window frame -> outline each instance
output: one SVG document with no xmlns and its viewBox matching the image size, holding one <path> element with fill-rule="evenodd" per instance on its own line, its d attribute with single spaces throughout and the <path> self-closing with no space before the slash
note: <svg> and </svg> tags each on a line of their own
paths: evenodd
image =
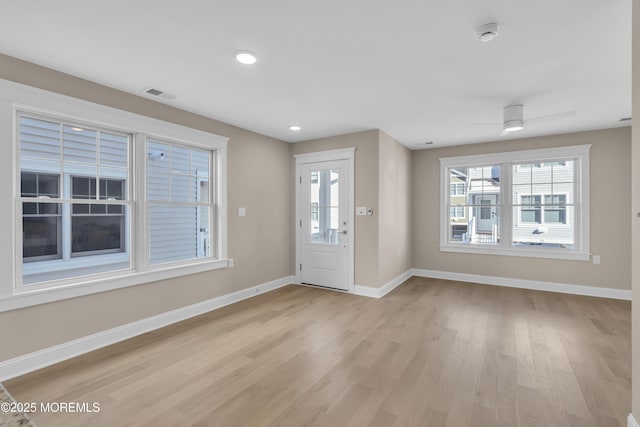
<svg viewBox="0 0 640 427">
<path fill-rule="evenodd" d="M 590 201 L 589 182 L 590 144 L 572 146 L 493 153 L 487 154 L 440 158 L 440 252 L 450 252 L 546 258 L 590 261 Z M 574 177 L 575 200 L 574 205 L 574 249 L 564 248 L 550 248 L 514 246 L 512 242 L 513 224 L 518 220 L 514 215 L 514 204 L 512 200 L 512 166 L 519 163 L 539 163 L 564 161 L 575 160 Z M 500 241 L 494 245 L 472 245 L 450 239 L 448 229 L 450 222 L 449 210 L 450 204 L 450 178 L 449 169 L 457 167 L 477 167 L 491 165 L 500 165 L 500 200 L 498 204 L 501 217 L 499 224 Z M 520 216 L 520 210 L 515 214 Z"/>
<path fill-rule="evenodd" d="M 227 137 L 195 129 L 28 86 L 0 79 L 0 134 L 11 141 L 11 168 L 4 172 L 11 182 L 12 207 L 4 211 L 9 218 L 0 225 L 7 234 L 12 237 L 13 244 L 2 247 L 0 254 L 7 262 L 0 267 L 10 269 L 12 279 L 0 283 L 0 312 L 60 300 L 216 269 L 228 267 L 227 248 Z M 22 208 L 20 204 L 20 151 L 18 117 L 20 113 L 80 124 L 125 133 L 132 135 L 131 152 L 130 212 L 131 232 L 130 238 L 131 252 L 131 269 L 113 271 L 31 284 L 22 284 Z M 174 142 L 178 144 L 213 151 L 215 162 L 212 179 L 216 188 L 209 189 L 214 196 L 215 216 L 210 226 L 216 230 L 216 243 L 212 242 L 212 257 L 151 266 L 146 255 L 145 232 L 147 222 L 144 206 L 146 137 Z M 92 256 L 80 256 L 73 259 L 90 264 Z M 107 258 L 118 254 L 98 255 Z"/>
</svg>

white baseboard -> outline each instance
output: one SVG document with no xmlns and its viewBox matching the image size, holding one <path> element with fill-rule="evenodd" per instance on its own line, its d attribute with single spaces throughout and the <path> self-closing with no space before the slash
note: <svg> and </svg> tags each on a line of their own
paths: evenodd
<svg viewBox="0 0 640 427">
<path fill-rule="evenodd" d="M 390 292 L 398 286 L 403 283 L 412 276 L 412 269 L 406 271 L 379 288 L 372 287 L 360 285 L 355 285 L 353 294 L 364 296 L 376 298 L 380 298 L 384 296 Z"/>
<path fill-rule="evenodd" d="M 380 298 L 380 288 L 376 288 L 362 285 L 356 285 L 355 284 L 353 293 L 356 295 L 364 296 L 374 298 Z"/>
<path fill-rule="evenodd" d="M 294 275 L 282 278 L 208 300 L 143 319 L 114 328 L 21 356 L 0 362 L 0 381 L 4 381 L 54 364 L 142 334 L 228 305 L 296 282 Z"/>
<path fill-rule="evenodd" d="M 640 425 L 636 420 L 633 415 L 634 414 L 629 414 L 628 419 L 628 427 L 640 427 Z"/>
<path fill-rule="evenodd" d="M 625 300 L 631 300 L 631 290 L 625 290 L 569 284 L 510 278 L 451 272 L 421 269 L 412 269 L 411 274 L 421 277 L 441 279 L 501 286 L 562 293 Z"/>
</svg>

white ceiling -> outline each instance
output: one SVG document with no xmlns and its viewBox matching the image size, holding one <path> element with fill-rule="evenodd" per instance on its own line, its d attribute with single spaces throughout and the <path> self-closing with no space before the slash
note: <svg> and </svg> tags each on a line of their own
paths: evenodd
<svg viewBox="0 0 640 427">
<path fill-rule="evenodd" d="M 524 137 L 628 125 L 617 120 L 631 115 L 631 0 L 394 0 L 236 0 L 230 1 L 184 0 L 112 0 L 0 1 L 0 52 L 139 95 L 145 96 L 142 89 L 153 87 L 176 96 L 175 100 L 156 100 L 290 142 L 379 128 L 413 149 L 426 141 L 434 141 L 433 147 L 496 140 L 502 126 L 471 126 L 472 122 L 502 122 L 502 107 L 516 102 L 525 104 L 525 118 L 576 110 L 575 116 L 530 126 L 508 137 Z M 477 25 L 498 21 L 501 33 L 492 43 L 480 43 L 473 37 Z M 243 66 L 234 60 L 234 51 L 241 49 L 253 50 L 260 56 L 255 66 Z M 304 127 L 298 134 L 287 130 L 293 122 Z"/>
</svg>

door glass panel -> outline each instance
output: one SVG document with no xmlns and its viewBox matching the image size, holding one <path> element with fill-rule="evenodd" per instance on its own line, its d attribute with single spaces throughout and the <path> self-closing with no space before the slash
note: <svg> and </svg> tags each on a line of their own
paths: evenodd
<svg viewBox="0 0 640 427">
<path fill-rule="evenodd" d="M 339 170 L 335 169 L 326 169 L 324 170 L 316 170 L 310 171 L 309 181 L 310 183 L 310 204 L 309 208 L 310 220 L 310 239 L 312 243 L 328 244 L 335 245 L 339 244 Z"/>
<path fill-rule="evenodd" d="M 481 207 L 480 212 L 480 219 L 485 220 L 490 220 L 491 218 L 491 207 L 487 206 L 489 207 Z M 481 205 L 491 205 L 491 200 L 481 200 Z"/>
</svg>

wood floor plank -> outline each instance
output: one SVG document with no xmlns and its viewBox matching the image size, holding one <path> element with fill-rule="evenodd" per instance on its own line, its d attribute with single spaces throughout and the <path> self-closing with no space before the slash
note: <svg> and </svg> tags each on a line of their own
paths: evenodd
<svg viewBox="0 0 640 427">
<path fill-rule="evenodd" d="M 630 302 L 610 300 L 413 277 L 381 300 L 301 286 L 289 286 L 117 344 L 7 382 L 5 386 L 20 402 L 100 402 L 100 413 L 34 413 L 32 419 L 41 426 L 278 426 L 350 426 L 513 427 L 564 426 L 623 427 L 630 408 Z"/>
</svg>

